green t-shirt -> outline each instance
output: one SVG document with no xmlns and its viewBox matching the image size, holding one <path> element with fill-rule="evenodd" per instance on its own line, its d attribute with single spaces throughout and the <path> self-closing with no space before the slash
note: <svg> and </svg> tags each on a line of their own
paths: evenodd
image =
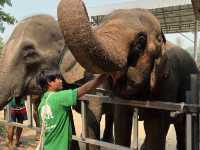
<svg viewBox="0 0 200 150">
<path fill-rule="evenodd" d="M 72 131 L 71 122 L 69 116 L 70 106 L 71 106 L 76 104 L 77 94 L 77 89 L 73 89 L 75 90 L 64 90 L 56 92 L 49 92 L 51 91 L 46 92 L 43 96 L 40 104 L 38 108 L 40 124 L 42 123 L 42 119 L 43 113 L 46 113 L 45 118 L 45 124 L 44 145 L 44 150 L 69 150 L 72 137 Z M 47 98 L 47 101 L 48 107 L 45 107 L 46 102 L 45 102 Z"/>
</svg>

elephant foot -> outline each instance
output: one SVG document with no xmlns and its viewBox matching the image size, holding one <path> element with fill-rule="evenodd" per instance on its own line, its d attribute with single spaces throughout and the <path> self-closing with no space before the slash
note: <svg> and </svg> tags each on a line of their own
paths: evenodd
<svg viewBox="0 0 200 150">
<path fill-rule="evenodd" d="M 80 148 L 78 142 L 79 141 L 72 141 L 71 144 L 71 148 L 69 149 L 74 150 L 80 150 Z"/>
<path fill-rule="evenodd" d="M 112 136 L 108 137 L 104 137 L 100 140 L 102 141 L 112 143 L 114 143 L 114 137 Z"/>
<path fill-rule="evenodd" d="M 145 144 L 143 143 L 141 146 L 140 150 L 148 150 Z"/>
</svg>

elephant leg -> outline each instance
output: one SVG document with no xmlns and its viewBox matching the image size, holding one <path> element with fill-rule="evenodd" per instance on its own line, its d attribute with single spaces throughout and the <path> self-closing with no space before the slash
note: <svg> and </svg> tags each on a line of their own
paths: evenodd
<svg viewBox="0 0 200 150">
<path fill-rule="evenodd" d="M 115 143 L 120 145 L 129 146 L 130 146 L 131 140 L 131 136 L 132 122 L 133 108 L 128 106 L 116 105 L 114 113 L 114 121 Z"/>
<path fill-rule="evenodd" d="M 86 119 L 87 127 L 87 137 L 94 139 L 100 140 L 100 123 L 102 112 L 102 104 L 98 102 L 95 99 L 94 101 L 90 101 L 87 108 L 87 115 Z M 99 146 L 91 145 L 91 143 L 88 147 L 89 150 L 100 150 L 100 147 Z"/>
<path fill-rule="evenodd" d="M 38 115 L 39 117 L 38 113 L 38 109 L 39 103 L 35 101 L 33 103 L 32 101 L 33 107 L 33 116 L 35 123 L 36 127 L 39 127 L 39 120 Z M 38 141 L 40 140 L 40 131 L 36 131 L 35 140 Z"/>
<path fill-rule="evenodd" d="M 108 110 L 110 111 L 105 112 L 105 127 L 103 135 L 103 139 L 101 140 L 106 141 L 112 143 L 113 141 L 113 112 L 112 110 Z M 106 104 L 110 106 L 110 109 L 113 107 L 112 105 L 108 104 Z"/>
<path fill-rule="evenodd" d="M 169 114 L 168 112 L 153 110 L 148 110 L 144 112 L 144 128 L 146 135 L 145 140 L 142 146 L 141 145 L 141 150 L 165 150 L 166 137 L 170 124 L 170 119 Z"/>
<path fill-rule="evenodd" d="M 80 150 L 80 148 L 78 142 L 79 141 L 76 141 L 72 140 L 70 149 L 73 150 Z M 70 115 L 72 126 L 72 134 L 75 135 L 76 135 L 75 127 L 74 122 L 72 111 L 71 109 L 69 115 L 70 113 Z"/>
<path fill-rule="evenodd" d="M 179 115 L 175 118 L 174 123 L 175 130 L 176 132 L 177 146 L 177 150 L 186 150 L 186 135 L 185 131 L 186 127 L 186 116 L 184 114 L 180 114 L 182 115 Z"/>
</svg>

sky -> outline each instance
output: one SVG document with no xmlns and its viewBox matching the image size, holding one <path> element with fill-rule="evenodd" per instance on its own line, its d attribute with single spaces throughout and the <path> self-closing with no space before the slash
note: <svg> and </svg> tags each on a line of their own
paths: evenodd
<svg viewBox="0 0 200 150">
<path fill-rule="evenodd" d="M 146 8 L 151 7 L 160 7 L 170 5 L 175 5 L 175 4 L 174 0 L 156 0 L 156 3 L 152 3 L 151 0 L 82 0 L 85 2 L 89 15 L 93 15 L 104 14 L 109 13 L 112 9 L 119 8 L 123 8 L 142 7 Z M 27 17 L 32 15 L 39 14 L 46 14 L 51 15 L 56 18 L 57 18 L 57 6 L 59 2 L 59 0 L 11 0 L 12 4 L 12 8 L 7 6 L 2 10 L 4 10 L 14 16 L 15 16 L 18 21 L 22 20 Z M 172 41 L 172 42 L 176 42 L 177 37 L 178 37 L 182 38 L 181 43 L 186 47 L 192 46 L 194 44 L 189 40 L 188 40 L 181 35 L 179 34 L 175 34 L 171 35 L 167 35 L 168 39 Z M 0 35 L 4 39 L 2 40 L 7 41 L 15 26 L 16 25 L 7 25 L 6 23 L 6 28 L 4 33 Z M 190 2 L 190 0 L 176 0 L 176 3 L 186 4 Z M 193 34 L 189 33 L 191 34 L 185 34 L 189 39 L 193 40 Z"/>
</svg>

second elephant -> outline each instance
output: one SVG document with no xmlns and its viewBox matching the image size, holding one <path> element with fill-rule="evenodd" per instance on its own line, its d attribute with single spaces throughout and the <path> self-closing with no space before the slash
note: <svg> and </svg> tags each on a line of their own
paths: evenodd
<svg viewBox="0 0 200 150">
<path fill-rule="evenodd" d="M 165 50 L 163 54 L 160 58 L 156 60 L 150 76 L 147 88 L 143 90 L 141 89 L 137 90 L 133 83 L 135 79 L 133 78 L 137 77 L 137 72 L 134 67 L 129 67 L 126 72 L 122 73 L 117 82 L 122 85 L 115 85 L 114 89 L 118 95 L 124 98 L 129 99 L 133 99 L 135 98 L 143 100 L 147 99 L 168 102 L 185 102 L 186 98 L 186 91 L 190 89 L 190 75 L 200 73 L 192 57 L 184 50 L 168 42 L 167 42 L 165 46 Z M 177 150 L 185 150 L 186 148 L 185 141 L 186 137 L 185 132 L 185 114 L 180 114 L 174 117 L 171 117 L 169 112 L 160 110 L 150 109 L 143 109 L 140 114 L 140 118 L 144 120 L 144 127 L 146 135 L 144 143 L 141 148 L 143 150 L 165 150 L 166 137 L 170 124 L 173 123 L 176 131 L 177 143 Z M 131 128 L 130 128 L 132 121 L 131 122 L 132 117 L 133 109 L 125 106 L 116 106 L 115 116 L 115 124 L 117 135 L 115 138 L 117 143 L 128 146 L 130 143 L 130 135 L 128 140 L 123 137 L 131 134 Z M 124 126 L 126 123 L 126 130 L 122 129 Z M 140 66 L 141 68 L 144 66 Z"/>
</svg>

